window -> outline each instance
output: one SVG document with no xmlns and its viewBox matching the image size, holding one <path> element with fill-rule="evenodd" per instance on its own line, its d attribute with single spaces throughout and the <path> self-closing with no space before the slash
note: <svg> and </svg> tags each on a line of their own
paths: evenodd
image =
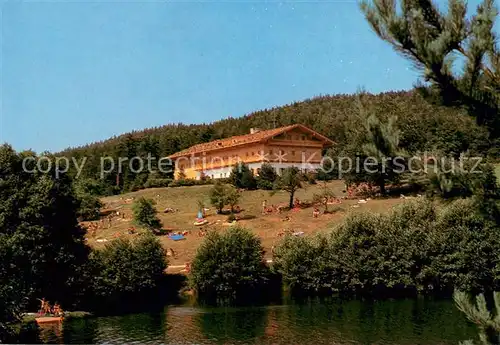
<svg viewBox="0 0 500 345">
<path fill-rule="evenodd" d="M 250 156 L 249 155 L 248 151 L 247 153 L 246 151 L 246 157 Z"/>
<path fill-rule="evenodd" d="M 284 155 L 284 151 L 283 150 L 279 150 L 279 154 L 282 155 Z"/>
<path fill-rule="evenodd" d="M 253 152 L 250 154 L 253 156 L 256 154 Z"/>
<path fill-rule="evenodd" d="M 302 135 L 302 140 L 306 140 L 306 136 L 304 135 Z"/>
<path fill-rule="evenodd" d="M 271 149 L 269 152 L 270 156 L 271 155 L 273 154 L 273 150 Z"/>
<path fill-rule="evenodd" d="M 295 155 L 295 151 L 293 150 L 292 149 L 291 153 L 294 157 Z"/>
</svg>

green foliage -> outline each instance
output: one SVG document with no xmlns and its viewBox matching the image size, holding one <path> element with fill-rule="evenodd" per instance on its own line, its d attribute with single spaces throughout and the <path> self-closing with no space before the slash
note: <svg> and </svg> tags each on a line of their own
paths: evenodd
<svg viewBox="0 0 500 345">
<path fill-rule="evenodd" d="M 226 187 L 222 183 L 218 182 L 214 184 L 209 193 L 209 196 L 211 204 L 215 207 L 219 213 L 222 212 L 223 209 L 226 203 Z"/>
<path fill-rule="evenodd" d="M 164 274 L 164 271 L 168 264 L 165 253 L 158 239 L 152 235 L 147 234 L 133 242 L 123 239 L 117 239 L 106 245 L 104 249 L 100 250 L 93 250 L 89 266 L 89 274 L 91 278 L 91 292 L 95 303 L 106 301 L 120 301 L 120 299 L 126 299 L 128 295 L 132 295 L 149 291 L 157 287 Z"/>
<path fill-rule="evenodd" d="M 261 167 L 258 175 L 256 178 L 257 187 L 260 189 L 267 190 L 272 190 L 273 188 L 274 182 L 276 181 L 277 177 L 276 171 L 272 165 L 268 163 L 263 163 Z"/>
<path fill-rule="evenodd" d="M 161 223 L 157 216 L 157 212 L 155 206 L 155 201 L 151 199 L 147 199 L 142 197 L 135 201 L 132 207 L 134 216 L 134 222 L 138 225 L 150 229 L 157 229 L 161 228 Z"/>
<path fill-rule="evenodd" d="M 268 271 L 263 258 L 263 250 L 259 238 L 247 230 L 239 227 L 232 227 L 223 233 L 209 232 L 200 246 L 192 263 L 190 275 L 190 284 L 201 299 L 206 301 L 231 302 L 242 300 L 250 301 L 257 298 L 266 284 Z"/>
<path fill-rule="evenodd" d="M 465 0 L 454 0 L 449 2 L 448 13 L 442 13 L 432 1 L 401 1 L 401 10 L 396 10 L 396 1 L 373 0 L 373 5 L 363 0 L 361 7 L 370 25 L 378 36 L 392 45 L 395 50 L 408 59 L 420 70 L 425 81 L 431 84 L 427 87 L 421 87 L 422 94 L 434 101 L 450 106 L 465 106 L 471 115 L 475 116 L 478 124 L 487 126 L 494 137 L 498 138 L 500 134 L 500 91 L 500 51 L 497 43 L 494 23 L 498 13 L 493 0 L 483 1 L 477 8 L 477 12 L 470 18 L 466 17 L 467 5 Z M 458 68 L 458 61 L 463 62 L 463 68 Z M 462 59 L 457 59 L 457 54 Z M 462 70 L 461 74 L 456 72 Z"/>
<path fill-rule="evenodd" d="M 249 189 L 251 190 L 256 188 L 256 181 L 254 177 L 253 173 L 246 164 L 242 163 L 237 163 L 233 168 L 230 174 L 229 180 L 232 185 L 237 188 L 245 189 Z"/>
<path fill-rule="evenodd" d="M 293 209 L 294 198 L 295 192 L 299 189 L 303 187 L 302 183 L 304 178 L 297 167 L 289 167 L 284 170 L 281 176 L 279 176 L 275 182 L 274 190 L 281 190 L 286 191 L 289 195 L 289 207 Z"/>
<path fill-rule="evenodd" d="M 315 193 L 313 196 L 313 202 L 322 204 L 324 206 L 325 212 L 328 212 L 328 203 L 330 199 L 335 197 L 335 194 L 332 189 L 328 188 L 328 186 L 326 182 L 322 183 L 322 188 L 321 188 L 319 193 Z"/>
<path fill-rule="evenodd" d="M 475 304 L 470 301 L 469 297 L 466 293 L 459 291 L 455 291 L 453 296 L 457 307 L 460 311 L 462 311 L 469 320 L 478 326 L 479 332 L 480 344 L 485 345 L 491 345 L 500 343 L 500 292 L 493 292 L 494 302 L 494 311 L 490 313 L 484 294 L 476 296 Z M 473 341 L 468 341 L 461 344 L 463 345 L 472 345 Z"/>
<path fill-rule="evenodd" d="M 220 183 L 222 182 L 217 181 L 211 189 L 209 193 L 209 198 L 212 206 L 216 207 L 218 213 L 221 213 L 223 209 L 226 205 L 230 206 L 233 213 L 234 208 L 237 204 L 241 196 L 240 192 L 233 186 L 224 184 Z"/>
<path fill-rule="evenodd" d="M 79 202 L 80 202 L 77 214 L 80 217 L 84 220 L 94 220 L 98 218 L 100 214 L 100 210 L 102 206 L 102 204 L 98 197 L 88 194 L 78 195 Z"/>
<path fill-rule="evenodd" d="M 464 154 L 456 159 L 452 157 L 446 157 L 438 152 L 436 152 L 429 157 L 427 163 L 422 159 L 419 166 L 414 166 L 415 172 L 413 177 L 418 184 L 426 189 L 428 196 L 435 197 L 439 197 L 443 199 L 464 198 L 474 196 L 486 199 L 497 199 L 500 195 L 494 168 L 491 164 L 486 163 L 479 157 L 470 157 Z"/>
<path fill-rule="evenodd" d="M 322 235 L 312 238 L 287 237 L 274 251 L 273 262 L 274 269 L 283 275 L 283 279 L 292 289 L 312 293 L 345 293 L 364 294 L 390 291 L 431 292 L 450 292 L 456 288 L 465 291 L 480 292 L 496 288 L 499 282 L 498 277 L 500 241 L 500 230 L 496 222 L 483 215 L 478 204 L 472 199 L 457 200 L 439 209 L 426 199 L 407 202 L 397 207 L 389 214 L 355 213 L 349 216 L 328 235 Z"/>
<path fill-rule="evenodd" d="M 100 214 L 100 210 L 103 205 L 100 200 L 97 196 L 105 194 L 104 188 L 101 184 L 96 181 L 91 179 L 86 178 L 84 179 L 78 179 L 73 182 L 74 191 L 79 203 L 77 215 L 85 220 L 93 220 L 98 218 Z"/>
<path fill-rule="evenodd" d="M 353 139 L 348 148 L 345 152 L 353 163 L 357 158 L 360 163 L 360 169 L 351 168 L 351 171 L 347 173 L 346 180 L 349 184 L 365 182 L 378 186 L 381 194 L 386 194 L 385 186 L 387 182 L 396 183 L 400 180 L 402 173 L 406 171 L 406 152 L 400 148 L 400 142 L 401 132 L 396 124 L 396 117 L 392 116 L 382 121 L 377 113 L 369 105 L 368 107 L 363 104 L 363 93 L 358 96 L 359 117 L 364 130 L 353 129 L 354 133 Z"/>
<path fill-rule="evenodd" d="M 148 178 L 144 185 L 144 188 L 155 188 L 168 187 L 173 181 L 172 179 L 164 178 Z"/>
<path fill-rule="evenodd" d="M 126 165 L 131 162 L 126 161 L 121 173 L 118 172 L 118 158 L 140 157 L 146 162 L 149 153 L 152 157 L 165 157 L 196 144 L 235 135 L 247 134 L 252 126 L 264 129 L 272 129 L 270 119 L 276 120 L 276 126 L 283 126 L 295 123 L 301 123 L 335 140 L 336 144 L 329 154 L 331 157 L 348 156 L 345 152 L 354 152 L 361 147 L 364 142 L 356 143 L 357 132 L 364 131 L 363 123 L 358 114 L 357 95 L 335 95 L 318 97 L 293 104 L 257 112 L 238 118 L 229 118 L 210 124 L 191 125 L 173 124 L 155 128 L 146 129 L 82 147 L 67 150 L 58 154 L 64 156 L 81 160 L 86 157 L 85 167 L 79 178 L 88 178 L 102 182 L 105 194 L 113 194 L 130 191 L 131 188 L 141 188 L 148 185 L 148 178 L 159 179 L 173 178 L 173 174 L 166 165 L 162 164 L 163 172 L 155 171 L 144 180 L 144 173 L 135 174 Z M 379 118 L 382 123 L 394 116 L 398 118 L 398 127 L 401 131 L 400 136 L 400 147 L 408 152 L 427 151 L 436 148 L 447 154 L 457 155 L 469 149 L 472 154 L 492 152 L 500 146 L 490 143 L 487 130 L 475 124 L 474 119 L 467 116 L 465 111 L 432 105 L 427 102 L 416 92 L 389 92 L 376 95 L 364 94 L 363 101 Z M 101 180 L 100 157 L 109 157 L 115 161 L 114 169 L 109 165 L 105 165 L 111 172 L 104 172 Z M 156 170 L 158 159 L 153 161 L 151 168 Z M 76 174 L 72 164 L 69 173 Z M 180 182 L 172 182 L 172 186 L 178 186 Z M 264 182 L 260 182 L 271 188 L 269 183 Z M 335 171 L 332 176 L 339 176 Z M 354 151 L 349 148 L 354 146 Z"/>
<path fill-rule="evenodd" d="M 24 307 L 27 303 L 37 303 L 36 298 L 44 297 L 50 301 L 68 305 L 80 289 L 81 269 L 87 259 L 89 250 L 84 241 L 84 230 L 79 227 L 76 217 L 78 204 L 69 177 L 63 174 L 56 178 L 54 170 L 43 173 L 36 169 L 32 172 L 27 172 L 35 167 L 37 158 L 28 162 L 23 170 L 23 155 L 16 153 L 9 145 L 1 145 L 0 150 L 0 255 L 0 281 L 10 283 L 0 288 L 1 298 L 9 310 L 17 314 L 16 309 Z"/>
<path fill-rule="evenodd" d="M 233 213 L 235 207 L 238 203 L 241 197 L 241 194 L 235 187 L 231 186 L 226 186 L 225 197 L 225 201 L 227 205 L 231 207 L 231 212 Z"/>
</svg>

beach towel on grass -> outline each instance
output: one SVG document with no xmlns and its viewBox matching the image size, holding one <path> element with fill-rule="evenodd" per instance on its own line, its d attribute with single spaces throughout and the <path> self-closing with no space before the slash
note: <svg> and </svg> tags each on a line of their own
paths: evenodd
<svg viewBox="0 0 500 345">
<path fill-rule="evenodd" d="M 182 240 L 186 238 L 184 236 L 179 234 L 180 235 L 170 235 L 169 238 L 175 241 Z"/>
</svg>

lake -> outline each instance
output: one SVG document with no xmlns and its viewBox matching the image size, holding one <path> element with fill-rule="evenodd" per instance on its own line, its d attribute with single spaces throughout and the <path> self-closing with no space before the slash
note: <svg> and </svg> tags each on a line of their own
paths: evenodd
<svg viewBox="0 0 500 345">
<path fill-rule="evenodd" d="M 315 301 L 300 304 L 292 303 L 262 307 L 236 308 L 204 308 L 184 306 L 166 306 L 162 312 L 131 314 L 127 315 L 74 320 L 66 321 L 62 326 L 50 326 L 41 330 L 44 340 L 53 343 L 143 344 L 324 344 L 379 344 L 383 345 L 424 344 L 457 344 L 461 341 L 477 338 L 476 328 L 467 322 L 465 318 L 455 307 L 451 300 L 427 300 L 422 298 L 413 300 L 361 301 L 356 300 L 346 301 L 334 300 L 326 302 Z"/>
</svg>

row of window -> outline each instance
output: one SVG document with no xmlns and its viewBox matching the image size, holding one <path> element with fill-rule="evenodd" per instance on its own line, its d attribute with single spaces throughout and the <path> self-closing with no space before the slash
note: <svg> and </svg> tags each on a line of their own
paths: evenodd
<svg viewBox="0 0 500 345">
<path fill-rule="evenodd" d="M 269 155 L 270 156 L 274 154 L 274 152 L 271 148 L 267 154 L 264 154 L 263 151 L 259 152 L 251 151 L 245 153 L 246 158 L 247 157 L 255 157 L 256 155 L 260 155 L 262 159 L 270 159 Z M 296 152 L 297 151 L 293 150 L 288 153 L 287 153 L 283 150 L 279 150 L 276 156 L 279 157 L 283 157 L 287 155 L 291 155 L 292 157 L 296 157 Z M 224 162 L 226 162 L 229 160 L 239 161 L 241 159 L 239 155 L 236 155 L 232 156 L 224 156 L 219 158 Z M 187 166 L 183 164 L 178 167 L 181 169 L 185 169 Z M 202 162 L 198 161 L 194 163 L 197 166 L 202 164 Z M 302 151 L 301 153 L 302 157 L 306 155 L 306 151 Z M 217 160 L 213 159 L 211 160 L 214 162 Z"/>
<path fill-rule="evenodd" d="M 285 134 L 284 137 L 285 140 L 303 140 L 301 141 L 309 140 L 309 136 L 307 135 L 299 135 L 289 134 Z"/>
<path fill-rule="evenodd" d="M 215 178 L 227 178 L 230 176 L 230 172 L 227 172 L 223 173 L 207 175 L 205 176 L 208 178 L 214 179 Z M 259 176 L 258 175 L 260 172 L 260 168 L 252 168 L 254 169 L 250 169 L 255 176 Z M 278 169 L 273 169 L 280 175 L 284 174 L 285 168 L 280 168 Z M 303 172 L 304 173 L 308 171 L 307 169 L 300 169 L 302 173 Z"/>
</svg>

